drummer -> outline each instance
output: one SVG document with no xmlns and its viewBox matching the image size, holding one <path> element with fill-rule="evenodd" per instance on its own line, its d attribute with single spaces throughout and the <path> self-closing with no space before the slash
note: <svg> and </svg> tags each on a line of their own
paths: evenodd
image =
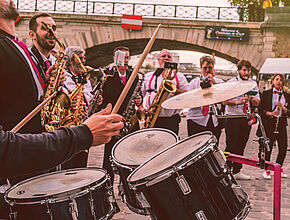
<svg viewBox="0 0 290 220">
<path fill-rule="evenodd" d="M 110 104 L 102 111 L 95 114 L 85 121 L 83 125 L 67 128 L 69 127 L 64 127 L 54 132 L 38 134 L 20 134 L 4 131 L 0 127 L 0 156 L 1 160 L 0 179 L 5 179 L 12 176 L 32 173 L 45 170 L 54 167 L 73 156 L 74 154 L 84 150 L 88 150 L 93 144 L 94 146 L 106 143 L 110 141 L 111 137 L 118 134 L 120 129 L 123 127 L 122 118 L 120 115 L 113 114 L 109 115 L 113 106 Z M 9 209 L 7 203 L 6 205 L 3 199 L 3 192 L 10 186 L 6 185 L 0 185 L 0 219 L 9 219 L 8 214 Z"/>
<path fill-rule="evenodd" d="M 219 140 L 221 133 L 221 127 L 219 126 L 219 122 L 215 115 L 210 110 L 210 105 L 194 108 L 189 109 L 187 116 L 187 126 L 188 136 L 189 136 L 205 131 L 211 131 L 216 137 Z M 207 83 L 206 82 L 208 78 L 210 85 L 219 83 L 223 83 L 223 80 L 215 77 L 215 71 L 214 67 L 215 63 L 215 59 L 211 56 L 206 55 L 200 58 L 200 65 L 203 77 L 208 77 L 203 80 L 199 77 L 192 80 L 189 85 L 189 90 L 197 89 L 203 87 L 203 83 Z M 216 108 L 216 105 L 213 106 Z"/>
</svg>

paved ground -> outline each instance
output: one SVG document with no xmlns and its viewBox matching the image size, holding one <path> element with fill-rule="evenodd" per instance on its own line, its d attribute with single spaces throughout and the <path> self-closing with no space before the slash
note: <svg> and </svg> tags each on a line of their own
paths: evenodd
<svg viewBox="0 0 290 220">
<path fill-rule="evenodd" d="M 251 175 L 252 179 L 248 181 L 242 180 L 238 181 L 238 182 L 249 196 L 252 208 L 246 220 L 268 220 L 273 219 L 273 192 L 274 188 L 273 184 L 274 180 L 264 180 L 262 176 L 263 170 L 255 167 L 244 165 L 243 170 L 244 173 Z M 284 169 L 289 176 L 287 179 L 282 179 L 281 184 L 281 220 L 290 220 L 290 156 L 287 155 L 284 165 Z M 113 217 L 113 220 L 146 220 L 150 219 L 149 217 L 136 214 L 132 212 L 120 201 L 120 197 L 116 195 L 118 204 L 119 204 L 121 211 Z M 103 146 L 91 148 L 90 153 L 88 166 L 101 167 L 103 155 Z M 256 124 L 252 129 L 251 135 L 246 148 L 245 156 L 257 158 L 258 144 L 252 140 L 255 139 Z M 182 118 L 179 137 L 183 138 L 187 137 L 185 118 Z M 225 135 L 223 131 L 220 141 L 219 149 L 224 150 L 225 146 Z M 275 161 L 277 153 L 277 147 L 273 149 L 272 161 Z M 114 184 L 115 194 L 117 194 L 117 188 L 118 178 Z M 289 129 L 288 125 L 288 147 L 290 144 Z"/>
</svg>

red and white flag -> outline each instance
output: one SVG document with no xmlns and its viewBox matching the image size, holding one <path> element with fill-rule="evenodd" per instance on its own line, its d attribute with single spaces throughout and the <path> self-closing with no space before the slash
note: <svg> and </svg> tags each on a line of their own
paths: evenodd
<svg viewBox="0 0 290 220">
<path fill-rule="evenodd" d="M 123 14 L 125 15 L 122 15 L 121 27 L 123 28 L 130 29 L 141 30 L 142 28 L 142 16 L 134 15 L 129 15 Z"/>
</svg>

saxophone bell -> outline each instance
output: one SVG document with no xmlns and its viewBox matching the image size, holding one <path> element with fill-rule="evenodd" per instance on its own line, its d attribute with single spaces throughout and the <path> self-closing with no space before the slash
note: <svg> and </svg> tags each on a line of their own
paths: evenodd
<svg viewBox="0 0 290 220">
<path fill-rule="evenodd" d="M 175 84 L 170 80 L 164 80 L 163 83 L 164 89 L 168 92 L 174 94 L 176 92 L 177 88 Z"/>
</svg>

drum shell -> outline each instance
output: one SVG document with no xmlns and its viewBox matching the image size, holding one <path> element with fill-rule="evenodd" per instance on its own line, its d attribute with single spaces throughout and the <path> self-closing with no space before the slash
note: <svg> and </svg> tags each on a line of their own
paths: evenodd
<svg viewBox="0 0 290 220">
<path fill-rule="evenodd" d="M 112 166 L 116 169 L 121 181 L 121 185 L 124 192 L 123 198 L 126 204 L 130 209 L 132 211 L 136 213 L 144 215 L 148 215 L 147 211 L 141 207 L 136 198 L 135 192 L 129 187 L 127 182 L 127 178 L 133 170 L 135 170 L 138 166 L 144 162 L 156 153 L 163 150 L 172 144 L 177 142 L 178 138 L 173 132 L 166 129 L 158 128 L 152 128 L 146 129 L 136 131 L 124 137 L 115 144 L 112 150 L 112 156 L 111 160 L 112 162 Z M 156 132 L 157 137 L 161 138 L 165 135 L 175 140 L 168 145 L 164 146 L 157 151 L 151 155 L 146 159 L 142 158 L 143 160 L 142 162 L 140 161 L 134 163 L 134 165 L 130 164 L 126 164 L 125 161 L 121 161 L 120 158 L 116 158 L 116 151 L 124 146 L 124 140 L 130 140 L 135 141 L 134 138 L 140 134 L 146 134 L 150 135 Z M 168 140 L 164 141 L 160 140 L 158 144 L 159 148 L 162 143 L 166 144 Z M 146 141 L 151 142 L 147 139 L 139 138 L 138 141 Z M 149 150 L 155 149 L 155 146 L 152 142 L 152 145 L 149 145 L 151 149 Z M 139 148 L 137 147 L 130 150 L 136 150 Z"/>
<path fill-rule="evenodd" d="M 238 186 L 232 175 L 223 166 L 222 168 L 215 155 L 217 151 L 215 147 L 207 146 L 203 152 L 203 154 L 188 160 L 183 163 L 176 164 L 176 167 L 171 167 L 167 170 L 153 177 L 141 180 L 134 182 L 130 182 L 130 175 L 128 179 L 129 184 L 142 199 L 145 200 L 145 204 L 150 205 L 146 209 L 154 219 L 178 220 L 197 219 L 195 220 L 205 219 L 230 220 L 241 214 L 245 208 L 249 206 L 249 202 L 245 193 L 242 198 L 234 191 L 233 186 Z M 191 191 L 185 194 L 176 180 L 180 177 L 185 180 Z M 202 210 L 202 216 L 197 217 Z"/>
<path fill-rule="evenodd" d="M 122 185 L 122 189 L 124 190 L 124 199 L 127 206 L 133 211 L 140 214 L 144 215 L 148 215 L 147 211 L 143 208 L 140 205 L 136 198 L 135 192 L 130 188 L 127 182 L 127 178 L 130 174 L 136 167 L 132 166 L 132 167 L 119 166 L 118 167 L 117 162 L 115 162 L 116 168 L 117 166 L 118 173 L 120 177 Z"/>
<path fill-rule="evenodd" d="M 71 220 L 72 218 L 70 211 L 70 203 L 72 202 L 71 197 L 75 199 L 78 215 L 78 220 L 87 220 L 94 219 L 91 211 L 91 207 L 89 201 L 92 197 L 94 210 L 97 219 L 102 219 L 107 216 L 110 217 L 113 208 L 109 200 L 108 193 L 108 187 L 110 187 L 109 183 L 108 174 L 107 174 L 96 183 L 93 183 L 85 187 L 79 192 L 68 192 L 67 195 L 62 195 L 62 197 L 52 197 L 45 199 L 38 200 L 36 199 L 12 199 L 6 196 L 5 199 L 10 205 L 11 211 L 17 213 L 16 220 L 40 220 L 51 220 L 50 215 L 47 213 L 49 209 L 53 218 L 54 219 Z M 78 169 L 72 169 L 67 171 L 79 171 L 87 169 L 85 168 Z M 97 169 L 105 173 L 107 172 L 101 169 Z M 59 171 L 54 173 L 64 172 L 66 171 Z M 30 179 L 34 179 L 38 177 L 34 177 Z M 52 173 L 49 174 L 53 176 L 53 173 Z"/>
</svg>

